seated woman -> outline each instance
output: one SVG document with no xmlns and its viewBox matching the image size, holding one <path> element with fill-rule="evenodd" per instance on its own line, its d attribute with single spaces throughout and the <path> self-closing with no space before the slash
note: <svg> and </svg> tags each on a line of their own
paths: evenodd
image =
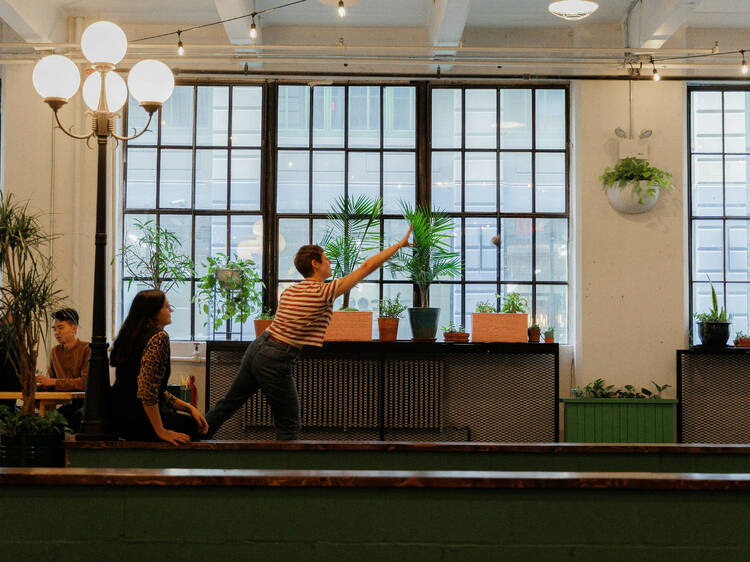
<svg viewBox="0 0 750 562">
<path fill-rule="evenodd" d="M 193 406 L 178 399 L 166 391 L 167 384 L 170 374 L 170 355 L 169 338 L 163 327 L 171 323 L 171 308 L 164 292 L 157 290 L 144 290 L 135 296 L 128 314 L 113 345 L 109 363 L 116 368 L 116 380 L 112 389 L 114 430 L 117 434 L 127 440 L 149 441 L 164 440 L 175 445 L 188 442 L 207 432 L 208 426 L 204 416 Z M 177 410 L 188 412 L 189 416 L 178 413 Z"/>
</svg>

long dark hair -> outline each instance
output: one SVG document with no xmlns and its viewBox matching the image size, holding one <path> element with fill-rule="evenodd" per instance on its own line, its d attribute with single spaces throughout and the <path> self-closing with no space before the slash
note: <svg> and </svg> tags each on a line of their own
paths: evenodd
<svg viewBox="0 0 750 562">
<path fill-rule="evenodd" d="M 129 311 L 114 342 L 110 356 L 110 364 L 115 367 L 126 363 L 132 356 L 137 340 L 146 332 L 156 329 L 155 318 L 163 307 L 166 297 L 165 293 L 159 290 L 143 290 L 136 294 Z"/>
</svg>

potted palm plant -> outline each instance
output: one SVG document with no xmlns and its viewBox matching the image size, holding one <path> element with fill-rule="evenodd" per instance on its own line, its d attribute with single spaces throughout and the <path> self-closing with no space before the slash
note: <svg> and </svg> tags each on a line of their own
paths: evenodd
<svg viewBox="0 0 750 562">
<path fill-rule="evenodd" d="M 395 298 L 385 298 L 380 302 L 378 324 L 380 341 L 395 341 L 397 338 L 399 319 L 400 316 L 408 307 L 399 301 L 400 293 L 396 294 Z"/>
<path fill-rule="evenodd" d="M 481 302 L 477 304 L 476 311 L 472 316 L 472 341 L 497 342 L 527 342 L 528 334 L 528 301 L 516 292 L 511 292 L 503 299 L 500 313 L 491 302 Z"/>
<path fill-rule="evenodd" d="M 209 257 L 203 265 L 207 267 L 207 272 L 199 281 L 196 287 L 196 294 L 195 299 L 210 320 L 214 331 L 214 337 L 224 322 L 235 320 L 241 324 L 247 321 L 253 312 L 262 309 L 262 291 L 265 285 L 257 272 L 253 260 L 241 260 L 236 254 L 232 260 L 226 254 L 218 253 L 216 257 Z M 230 271 L 232 275 L 223 275 L 222 271 Z M 209 324 L 207 320 L 204 325 Z"/>
<path fill-rule="evenodd" d="M 0 463 L 7 465 L 37 465 L 60 464 L 60 442 L 64 438 L 65 418 L 50 411 L 50 417 L 42 419 L 35 415 L 36 370 L 39 346 L 45 343 L 49 328 L 51 312 L 62 305 L 61 292 L 57 289 L 51 259 L 43 255 L 53 237 L 43 230 L 38 215 L 29 211 L 27 203 L 17 203 L 11 193 L 0 197 L 0 264 L 3 274 L 3 281 L 0 285 L 0 308 L 3 316 L 0 322 L 0 349 L 5 353 L 4 362 L 12 368 L 20 385 L 23 403 L 22 412 L 3 411 L 0 421 Z"/>
<path fill-rule="evenodd" d="M 613 169 L 607 167 L 604 173 L 599 178 L 608 197 L 611 206 L 617 211 L 628 214 L 636 214 L 646 212 L 654 206 L 658 199 L 660 189 L 669 190 L 673 188 L 671 173 L 652 166 L 645 160 L 632 157 L 621 159 Z"/>
<path fill-rule="evenodd" d="M 362 195 L 357 198 L 342 196 L 335 200 L 328 215 L 328 229 L 320 243 L 330 261 L 333 277 L 338 278 L 348 275 L 362 264 L 367 252 L 380 249 L 380 234 L 379 229 L 382 204 L 380 199 L 372 199 Z M 372 339 L 372 311 L 359 311 L 355 308 L 349 308 L 350 292 L 343 294 L 343 304 L 340 310 L 334 311 L 324 339 L 331 341 L 368 341 Z"/>
<path fill-rule="evenodd" d="M 442 277 L 455 278 L 461 276 L 462 266 L 459 254 L 453 251 L 450 242 L 452 238 L 453 221 L 446 213 L 439 209 L 433 210 L 427 204 L 414 207 L 402 201 L 402 212 L 406 221 L 412 225 L 414 245 L 404 249 L 395 255 L 388 264 L 391 273 L 407 275 L 417 287 L 418 306 L 407 309 L 414 340 L 435 341 L 438 324 L 439 308 L 429 307 L 429 288 L 432 283 Z"/>
<path fill-rule="evenodd" d="M 698 322 L 699 330 L 699 334 L 702 344 L 707 347 L 717 348 L 724 347 L 729 338 L 731 319 L 731 315 L 728 315 L 724 307 L 719 308 L 718 303 L 717 295 L 713 285 L 709 277 L 712 295 L 712 307 L 709 312 L 701 313 L 696 313 L 695 317 Z"/>
</svg>

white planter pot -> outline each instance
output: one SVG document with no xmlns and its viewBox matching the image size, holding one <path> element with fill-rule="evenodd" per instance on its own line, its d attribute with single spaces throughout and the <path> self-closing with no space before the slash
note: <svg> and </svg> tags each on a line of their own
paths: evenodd
<svg viewBox="0 0 750 562">
<path fill-rule="evenodd" d="M 610 204 L 613 208 L 619 212 L 627 214 L 636 214 L 645 212 L 649 210 L 655 205 L 658 200 L 659 194 L 659 186 L 647 186 L 647 181 L 640 181 L 639 184 L 642 190 L 640 196 L 634 192 L 632 184 L 625 185 L 621 188 L 619 182 L 606 189 L 607 196 Z M 646 191 L 651 188 L 655 189 L 655 196 L 650 196 Z M 642 203 L 638 202 L 640 197 Z"/>
</svg>

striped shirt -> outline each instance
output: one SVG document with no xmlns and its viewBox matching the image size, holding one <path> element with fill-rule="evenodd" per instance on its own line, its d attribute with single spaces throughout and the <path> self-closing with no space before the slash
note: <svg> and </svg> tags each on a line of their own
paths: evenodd
<svg viewBox="0 0 750 562">
<path fill-rule="evenodd" d="M 268 330 L 275 338 L 289 344 L 299 347 L 305 345 L 322 346 L 324 335 L 332 317 L 332 310 L 337 288 L 340 280 L 336 279 L 328 283 L 306 280 L 295 284 L 282 292 L 274 319 Z"/>
</svg>

